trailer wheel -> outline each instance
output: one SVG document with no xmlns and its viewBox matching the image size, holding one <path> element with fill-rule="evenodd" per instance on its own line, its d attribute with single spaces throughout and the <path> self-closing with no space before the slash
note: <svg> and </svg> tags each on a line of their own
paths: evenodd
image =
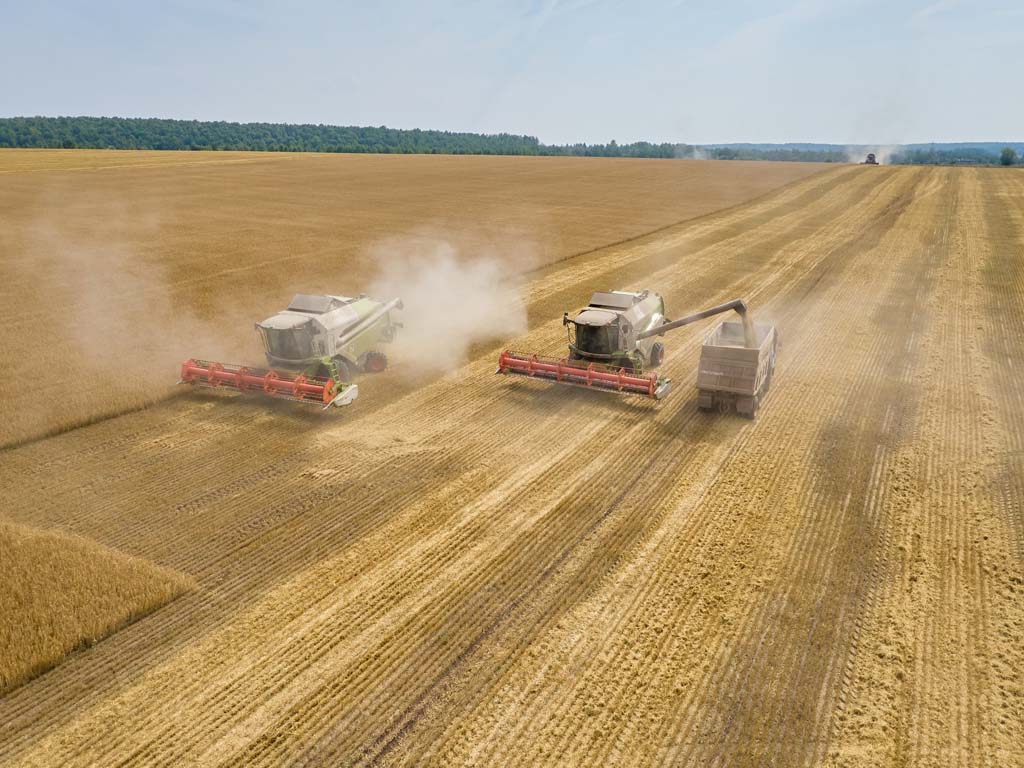
<svg viewBox="0 0 1024 768">
<path fill-rule="evenodd" d="M 660 366 L 664 358 L 664 345 L 660 342 L 656 342 L 652 347 L 649 354 L 649 366 L 653 368 Z"/>
<path fill-rule="evenodd" d="M 752 420 L 756 418 L 756 414 L 759 406 L 759 396 L 740 398 L 737 402 L 737 412 L 746 418 Z"/>
<path fill-rule="evenodd" d="M 738 415 L 748 418 L 752 410 L 752 398 L 743 396 L 745 397 L 737 397 L 735 401 L 735 410 Z"/>
<path fill-rule="evenodd" d="M 387 367 L 387 357 L 383 353 L 372 351 L 366 354 L 363 363 L 363 370 L 370 373 L 378 373 L 384 371 Z"/>
<path fill-rule="evenodd" d="M 773 345 L 762 388 L 762 393 L 767 393 L 770 388 L 775 368 L 776 360 L 776 346 Z"/>
<path fill-rule="evenodd" d="M 705 412 L 711 412 L 714 408 L 715 399 L 713 394 L 699 389 L 698 398 L 698 410 Z"/>
</svg>

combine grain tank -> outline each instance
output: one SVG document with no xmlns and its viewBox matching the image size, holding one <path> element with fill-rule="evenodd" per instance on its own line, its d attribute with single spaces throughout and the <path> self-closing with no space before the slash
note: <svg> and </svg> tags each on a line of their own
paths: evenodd
<svg viewBox="0 0 1024 768">
<path fill-rule="evenodd" d="M 701 410 L 710 411 L 715 409 L 724 412 L 734 409 L 738 413 L 751 419 L 755 418 L 762 399 L 769 389 L 774 370 L 777 351 L 780 345 L 778 335 L 773 325 L 753 323 L 757 346 L 746 346 L 743 322 L 723 320 L 705 339 L 702 348 L 696 385 L 699 391 L 698 406 Z"/>
</svg>

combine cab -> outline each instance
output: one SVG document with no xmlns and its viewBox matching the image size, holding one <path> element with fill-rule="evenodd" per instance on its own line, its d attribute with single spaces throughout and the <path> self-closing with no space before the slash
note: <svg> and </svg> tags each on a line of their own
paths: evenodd
<svg viewBox="0 0 1024 768">
<path fill-rule="evenodd" d="M 182 364 L 181 382 L 203 387 L 216 388 L 225 387 L 272 397 L 327 406 L 348 404 L 357 397 L 358 389 L 352 380 L 355 371 L 380 372 L 387 368 L 387 358 L 379 347 L 393 340 L 400 325 L 392 320 L 392 312 L 402 308 L 400 299 L 382 303 L 361 295 L 354 298 L 341 296 L 297 294 L 285 310 L 257 324 L 269 367 L 261 368 L 191 359 Z"/>
</svg>

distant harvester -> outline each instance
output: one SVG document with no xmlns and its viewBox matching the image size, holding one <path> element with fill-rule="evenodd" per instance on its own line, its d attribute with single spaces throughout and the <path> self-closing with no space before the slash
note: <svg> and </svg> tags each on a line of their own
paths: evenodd
<svg viewBox="0 0 1024 768">
<path fill-rule="evenodd" d="M 876 159 L 875 153 L 868 153 L 865 160 L 862 164 L 873 165 L 877 165 L 879 164 Z"/>
</svg>

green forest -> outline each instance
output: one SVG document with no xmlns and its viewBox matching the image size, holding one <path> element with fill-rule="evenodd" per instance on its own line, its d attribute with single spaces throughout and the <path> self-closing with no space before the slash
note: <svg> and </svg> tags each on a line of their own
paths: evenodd
<svg viewBox="0 0 1024 768">
<path fill-rule="evenodd" d="M 661 158 L 761 159 L 842 162 L 846 156 L 837 152 L 781 149 L 763 151 L 731 148 L 699 149 L 687 144 L 638 142 L 626 143 L 551 145 L 541 143 L 536 137 L 508 134 L 482 134 L 430 130 L 300 124 L 214 122 L 143 118 L 90 117 L 0 117 L 0 147 L 174 150 L 234 150 L 302 152 L 577 156 Z"/>
<path fill-rule="evenodd" d="M 702 147 L 680 143 L 653 143 L 649 142 L 557 145 L 541 143 L 536 137 L 503 133 L 489 134 L 380 127 L 337 126 L 318 124 L 242 123 L 145 118 L 93 117 L 0 117 L 0 148 L 71 148 L 157 150 L 227 150 L 305 152 L 569 156 L 657 158 L 690 158 L 830 162 L 850 162 L 850 153 L 838 145 L 726 145 Z M 894 164 L 1018 164 L 1017 151 L 985 145 L 915 145 L 898 149 L 887 161 Z"/>
</svg>

